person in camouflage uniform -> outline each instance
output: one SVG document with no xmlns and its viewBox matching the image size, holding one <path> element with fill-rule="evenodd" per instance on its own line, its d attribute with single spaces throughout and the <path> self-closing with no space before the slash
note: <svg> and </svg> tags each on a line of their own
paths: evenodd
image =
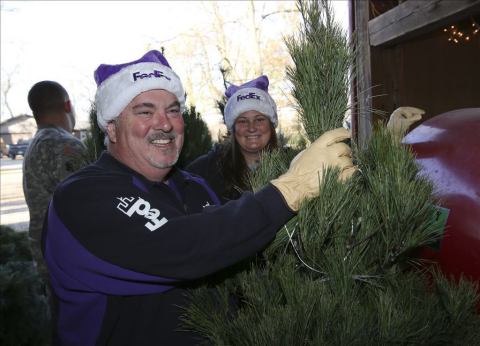
<svg viewBox="0 0 480 346">
<path fill-rule="evenodd" d="M 33 259 L 37 266 L 37 270 L 47 284 L 49 280 L 47 267 L 43 258 L 41 247 L 41 234 L 45 215 L 49 202 L 58 183 L 80 167 L 82 154 L 85 150 L 84 144 L 71 134 L 75 124 L 75 114 L 67 92 L 62 85 L 53 81 L 42 81 L 35 84 L 30 90 L 28 96 L 28 102 L 37 124 L 38 129 L 25 154 L 23 164 L 23 188 L 30 215 L 29 234 Z"/>
</svg>

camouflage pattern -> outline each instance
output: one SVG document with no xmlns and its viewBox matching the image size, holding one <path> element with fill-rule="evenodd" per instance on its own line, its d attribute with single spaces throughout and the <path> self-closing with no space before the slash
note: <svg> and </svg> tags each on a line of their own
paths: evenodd
<svg viewBox="0 0 480 346">
<path fill-rule="evenodd" d="M 44 218 L 49 203 L 55 189 L 59 182 L 75 171 L 80 168 L 82 161 L 82 155 L 86 150 L 84 144 L 78 139 L 62 128 L 54 127 L 43 127 L 38 129 L 25 154 L 23 164 L 23 190 L 30 214 L 29 233 L 33 258 L 36 262 L 38 271 L 42 277 L 48 281 L 48 271 L 42 255 L 41 246 L 41 236 Z"/>
</svg>

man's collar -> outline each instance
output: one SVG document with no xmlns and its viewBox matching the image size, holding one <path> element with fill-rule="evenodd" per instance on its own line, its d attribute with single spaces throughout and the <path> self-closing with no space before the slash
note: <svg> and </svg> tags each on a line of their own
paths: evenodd
<svg viewBox="0 0 480 346">
<path fill-rule="evenodd" d="M 152 181 L 115 158 L 108 151 L 104 151 L 101 155 L 97 162 L 101 166 L 107 169 L 116 171 L 120 171 L 128 173 L 136 177 L 149 186 L 152 186 L 167 182 L 168 180 L 173 179 L 177 184 L 184 183 L 185 179 L 180 170 L 176 166 L 172 167 L 170 171 L 163 182 L 158 182 Z"/>
</svg>

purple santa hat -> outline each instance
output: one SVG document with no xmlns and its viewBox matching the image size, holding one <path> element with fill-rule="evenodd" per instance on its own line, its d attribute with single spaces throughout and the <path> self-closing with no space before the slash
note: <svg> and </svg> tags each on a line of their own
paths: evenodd
<svg viewBox="0 0 480 346">
<path fill-rule="evenodd" d="M 97 89 L 95 99 L 98 125 L 102 131 L 106 131 L 107 124 L 118 116 L 132 100 L 134 98 L 143 92 L 156 89 L 162 89 L 170 92 L 176 96 L 183 112 L 185 104 L 185 92 L 181 82 L 177 75 L 171 68 L 165 57 L 159 51 L 153 50 L 148 52 L 139 59 L 134 61 L 122 64 L 114 65 L 101 64 L 94 72 L 94 77 L 97 84 Z"/>
<path fill-rule="evenodd" d="M 228 99 L 224 112 L 225 123 L 229 131 L 232 131 L 233 126 L 237 117 L 245 112 L 253 110 L 257 111 L 267 116 L 275 127 L 278 125 L 276 104 L 272 98 L 268 93 L 268 89 L 269 81 L 267 76 L 263 75 L 255 79 L 239 86 L 232 85 L 226 90 L 225 95 Z"/>
</svg>

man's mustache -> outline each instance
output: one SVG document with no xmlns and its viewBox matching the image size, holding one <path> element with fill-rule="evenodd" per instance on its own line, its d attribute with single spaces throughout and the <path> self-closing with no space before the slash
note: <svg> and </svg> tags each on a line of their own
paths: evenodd
<svg viewBox="0 0 480 346">
<path fill-rule="evenodd" d="M 163 139 L 173 140 L 176 138 L 176 134 L 175 132 L 171 132 L 167 133 L 162 131 L 160 131 L 149 135 L 148 137 L 148 141 L 153 142 L 151 141 L 160 140 L 165 140 Z"/>
</svg>

